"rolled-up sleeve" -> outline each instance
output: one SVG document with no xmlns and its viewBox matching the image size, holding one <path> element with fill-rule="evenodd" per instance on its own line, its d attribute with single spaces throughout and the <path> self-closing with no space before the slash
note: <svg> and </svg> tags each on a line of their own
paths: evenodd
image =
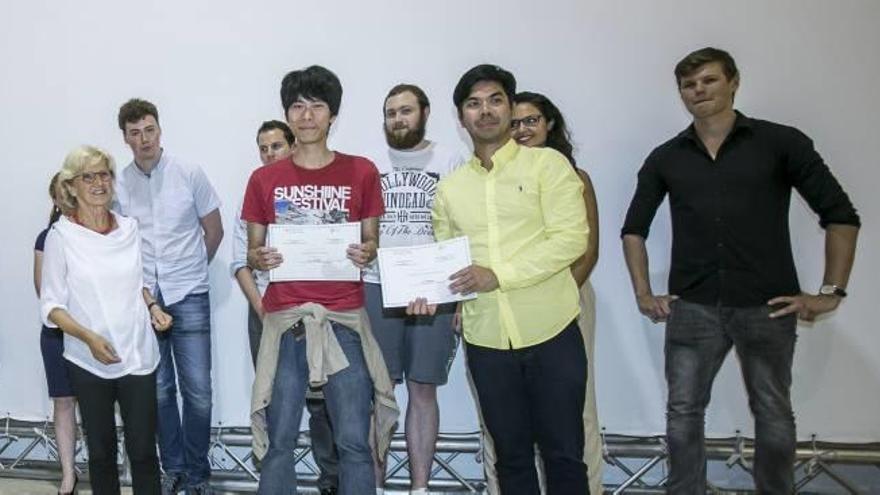
<svg viewBox="0 0 880 495">
<path fill-rule="evenodd" d="M 48 316 L 55 309 L 68 310 L 68 285 L 66 280 L 67 272 L 67 265 L 61 235 L 54 229 L 50 229 L 46 239 L 43 255 L 43 260 L 41 276 L 40 307 L 41 320 L 46 327 L 57 328 L 56 324 L 49 320 Z"/>
<path fill-rule="evenodd" d="M 534 285 L 569 267 L 587 248 L 587 235 L 589 231 L 583 197 L 583 184 L 568 162 L 560 155 L 548 155 L 550 159 L 542 166 L 539 177 L 540 189 L 540 202 L 544 229 L 543 238 L 531 243 L 518 251 L 516 255 L 492 266 L 502 290 L 510 290 Z"/>
<path fill-rule="evenodd" d="M 656 161 L 652 153 L 646 160 L 639 172 L 636 190 L 629 206 L 621 232 L 621 236 L 629 234 L 637 235 L 643 238 L 648 237 L 651 224 L 658 208 L 667 193 L 667 188 L 657 168 Z"/>
<path fill-rule="evenodd" d="M 845 224 L 860 227 L 860 218 L 848 196 L 843 189 L 815 148 L 811 139 L 801 132 L 790 127 L 791 134 L 786 141 L 786 159 L 787 171 L 792 184 L 806 201 L 810 207 L 819 217 L 819 224 L 824 228 L 830 224 Z"/>
</svg>

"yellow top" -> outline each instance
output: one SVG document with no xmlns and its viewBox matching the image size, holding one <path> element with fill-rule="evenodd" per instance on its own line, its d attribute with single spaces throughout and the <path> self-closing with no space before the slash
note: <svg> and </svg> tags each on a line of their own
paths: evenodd
<svg viewBox="0 0 880 495">
<path fill-rule="evenodd" d="M 462 314 L 465 340 L 470 344 L 497 349 L 516 349 L 539 344 L 557 335 L 579 314 L 578 290 L 569 269 L 570 265 L 586 251 L 589 230 L 582 193 L 583 185 L 575 170 L 563 155 L 549 148 L 529 148 L 518 145 L 511 139 L 492 156 L 493 170 L 487 171 L 475 156 L 439 183 L 433 209 L 434 236 L 440 241 L 460 236 L 468 236 L 473 263 L 493 270 L 499 282 L 499 288 L 464 303 Z"/>
</svg>

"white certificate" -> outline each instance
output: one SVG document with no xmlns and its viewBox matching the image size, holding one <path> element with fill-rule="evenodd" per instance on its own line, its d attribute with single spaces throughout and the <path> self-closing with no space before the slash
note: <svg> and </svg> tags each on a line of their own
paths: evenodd
<svg viewBox="0 0 880 495">
<path fill-rule="evenodd" d="M 445 303 L 477 298 L 475 293 L 465 295 L 452 293 L 449 288 L 450 282 L 449 277 L 454 273 L 471 265 L 468 237 L 459 237 L 445 241 L 423 245 L 383 248 L 378 248 L 378 261 L 381 280 L 383 303 L 384 307 L 403 307 L 416 298 L 426 298 L 429 304 Z"/>
<path fill-rule="evenodd" d="M 360 269 L 345 255 L 349 244 L 359 244 L 361 240 L 361 226 L 359 222 L 351 223 L 323 224 L 272 224 L 268 225 L 267 246 L 276 248 L 283 257 L 281 265 L 269 272 L 270 282 L 295 281 L 360 281 Z"/>
</svg>

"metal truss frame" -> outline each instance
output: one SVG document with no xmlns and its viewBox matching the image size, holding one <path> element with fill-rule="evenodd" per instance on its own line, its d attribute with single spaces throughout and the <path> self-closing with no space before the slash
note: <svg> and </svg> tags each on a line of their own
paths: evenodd
<svg viewBox="0 0 880 495">
<path fill-rule="evenodd" d="M 632 437 L 602 434 L 606 472 L 624 480 L 614 486 L 606 485 L 606 493 L 664 493 L 667 452 L 664 437 Z M 0 476 L 30 479 L 58 479 L 57 447 L 53 438 L 51 424 L 16 421 L 8 418 L 0 426 Z M 811 441 L 799 444 L 796 455 L 796 490 L 807 490 L 812 482 L 823 476 L 850 494 L 860 494 L 854 482 L 839 472 L 837 466 L 845 464 L 880 466 L 880 444 L 838 444 L 818 441 L 815 437 Z M 482 476 L 467 476 L 462 473 L 481 473 L 482 455 L 478 433 L 458 434 L 440 433 L 429 487 L 431 491 L 455 493 L 483 493 L 486 484 Z M 212 468 L 212 484 L 215 489 L 232 492 L 255 492 L 259 474 L 251 448 L 251 436 L 248 427 L 217 427 L 213 429 L 209 457 Z M 707 440 L 707 457 L 711 460 L 724 462 L 728 467 L 751 473 L 755 447 L 751 440 L 738 435 L 732 438 Z M 392 442 L 386 474 L 386 486 L 391 491 L 409 489 L 409 461 L 403 436 L 397 434 Z M 295 466 L 303 493 L 314 493 L 319 470 L 312 459 L 308 432 L 302 432 L 295 454 Z M 77 443 L 77 470 L 87 479 L 87 453 L 81 439 Z M 119 433 L 121 476 L 125 485 L 131 482 L 125 459 L 121 429 Z M 725 491 L 723 487 L 711 485 L 708 492 L 719 495 Z"/>
</svg>

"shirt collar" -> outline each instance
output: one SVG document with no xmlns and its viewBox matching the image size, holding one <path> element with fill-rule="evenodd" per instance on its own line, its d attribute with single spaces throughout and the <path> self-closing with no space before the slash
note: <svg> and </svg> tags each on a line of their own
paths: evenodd
<svg viewBox="0 0 880 495">
<path fill-rule="evenodd" d="M 507 142 L 492 155 L 491 159 L 493 166 L 492 171 L 504 166 L 507 163 L 514 160 L 518 154 L 520 146 L 514 139 L 510 138 Z M 481 163 L 481 160 L 475 155 L 472 156 L 468 163 L 470 166 L 482 171 L 486 172 Z"/>
<path fill-rule="evenodd" d="M 753 125 L 753 120 L 735 109 L 736 118 L 730 135 L 732 135 L 744 129 L 751 129 Z M 677 137 L 681 139 L 688 139 L 694 142 L 699 142 L 699 138 L 695 130 L 694 124 L 692 122 L 688 127 L 679 133 Z"/>
<path fill-rule="evenodd" d="M 150 178 L 153 175 L 163 170 L 169 159 L 163 148 L 160 151 L 160 158 L 149 174 L 143 172 L 143 171 L 137 164 L 133 158 L 131 165 L 131 169 L 138 175 L 146 178 Z"/>
</svg>

